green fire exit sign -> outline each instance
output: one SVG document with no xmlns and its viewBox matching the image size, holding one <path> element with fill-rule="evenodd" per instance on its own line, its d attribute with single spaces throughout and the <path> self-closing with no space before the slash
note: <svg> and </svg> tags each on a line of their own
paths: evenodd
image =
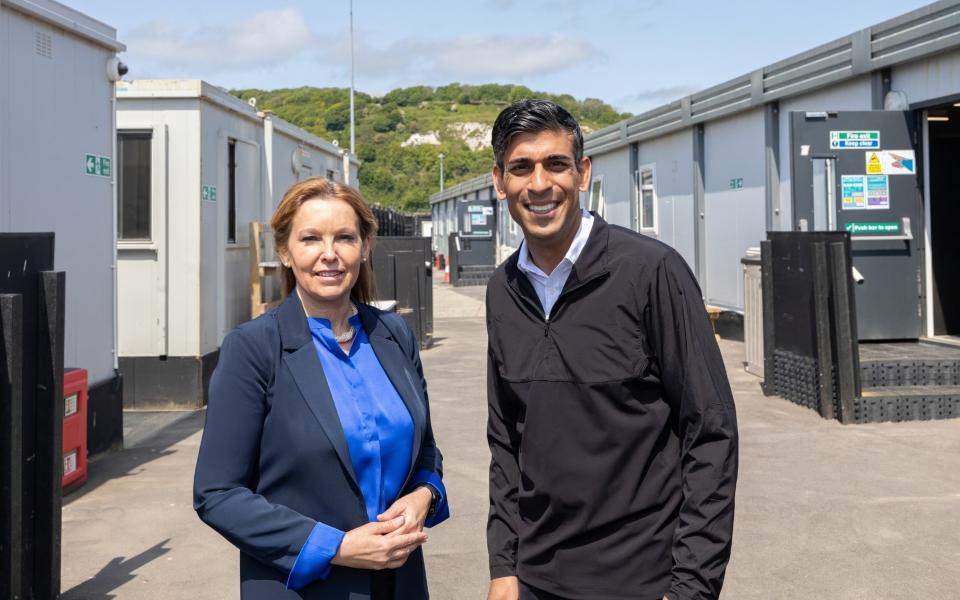
<svg viewBox="0 0 960 600">
<path fill-rule="evenodd" d="M 217 190 L 216 186 L 208 185 L 202 185 L 201 192 L 201 197 L 202 201 L 216 202 L 217 198 Z"/>
<path fill-rule="evenodd" d="M 85 154 L 85 174 L 90 175 L 108 177 L 112 176 L 112 162 L 110 157 L 91 154 Z"/>
</svg>

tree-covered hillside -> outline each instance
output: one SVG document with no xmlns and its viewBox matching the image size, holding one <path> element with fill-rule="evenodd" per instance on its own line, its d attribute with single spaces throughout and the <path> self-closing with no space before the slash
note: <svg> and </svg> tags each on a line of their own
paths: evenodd
<svg viewBox="0 0 960 600">
<path fill-rule="evenodd" d="M 359 174 L 361 189 L 369 201 L 405 210 L 427 210 L 429 195 L 439 190 L 439 154 L 444 153 L 444 185 L 448 187 L 489 171 L 493 160 L 490 144 L 490 128 L 501 109 L 511 102 L 525 98 L 546 98 L 556 101 L 578 118 L 585 131 L 595 130 L 628 117 L 628 113 L 619 113 L 600 100 L 590 98 L 579 101 L 569 95 L 557 95 L 535 92 L 523 86 L 490 84 L 472 86 L 455 83 L 439 87 L 419 86 L 393 90 L 380 98 L 359 92 L 355 94 L 356 126 L 356 150 L 361 163 Z M 262 90 L 255 89 L 231 90 L 233 94 L 243 99 L 256 98 L 258 108 L 273 111 L 276 115 L 328 140 L 337 140 L 342 148 L 349 148 L 349 89 L 303 87 L 294 89 Z"/>
</svg>

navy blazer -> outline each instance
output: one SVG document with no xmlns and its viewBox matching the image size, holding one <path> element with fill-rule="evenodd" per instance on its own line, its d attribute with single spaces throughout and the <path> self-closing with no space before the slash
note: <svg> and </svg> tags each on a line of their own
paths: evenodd
<svg viewBox="0 0 960 600">
<path fill-rule="evenodd" d="M 194 480 L 194 507 L 200 518 L 240 549 L 240 584 L 242 600 L 314 599 L 333 600 L 361 600 L 370 598 L 372 571 L 333 566 L 327 579 L 315 582 L 298 591 L 287 590 L 285 584 L 299 552 L 318 520 L 346 532 L 368 522 L 365 506 L 351 463 L 343 430 L 297 293 L 292 293 L 283 303 L 254 320 L 241 325 L 225 337 L 210 384 L 207 414 Z M 415 337 L 400 316 L 359 303 L 360 320 L 381 365 L 413 417 L 415 454 L 402 493 L 407 493 L 412 475 L 422 469 L 442 476 L 442 457 L 436 446 L 430 422 L 427 393 Z M 397 600 L 428 599 L 422 551 L 418 548 L 396 572 Z"/>
</svg>

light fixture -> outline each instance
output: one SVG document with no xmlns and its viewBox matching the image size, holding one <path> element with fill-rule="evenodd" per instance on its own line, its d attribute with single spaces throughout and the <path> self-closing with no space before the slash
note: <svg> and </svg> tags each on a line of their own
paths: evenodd
<svg viewBox="0 0 960 600">
<path fill-rule="evenodd" d="M 930 122 L 945 122 L 949 121 L 949 117 L 947 116 L 934 116 L 932 115 L 927 117 L 927 121 Z"/>
<path fill-rule="evenodd" d="M 960 107 L 960 102 L 957 102 L 952 105 L 955 107 Z"/>
</svg>

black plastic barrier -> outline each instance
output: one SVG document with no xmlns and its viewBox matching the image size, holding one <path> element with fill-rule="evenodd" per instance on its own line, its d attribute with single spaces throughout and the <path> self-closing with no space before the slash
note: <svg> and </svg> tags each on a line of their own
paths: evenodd
<svg viewBox="0 0 960 600">
<path fill-rule="evenodd" d="M 433 294 L 432 283 L 433 263 L 429 237 L 385 237 L 377 237 L 372 259 L 378 300 L 396 300 L 396 312 L 403 317 L 416 335 L 421 347 L 426 348 L 431 345 L 433 334 Z"/>
<path fill-rule="evenodd" d="M 2 459 L 0 480 L 0 598 L 51 600 L 60 596 L 60 568 L 62 489 L 63 363 L 65 273 L 53 272 L 54 238 L 53 233 L 17 234 L 0 234 L 0 362 L 0 447 Z"/>
<path fill-rule="evenodd" d="M 761 243 L 761 259 L 763 267 L 765 375 L 764 390 L 817 411 L 821 416 L 849 423 L 855 421 L 855 403 L 860 394 L 859 361 L 849 235 L 843 232 L 769 232 L 767 241 Z"/>
</svg>

